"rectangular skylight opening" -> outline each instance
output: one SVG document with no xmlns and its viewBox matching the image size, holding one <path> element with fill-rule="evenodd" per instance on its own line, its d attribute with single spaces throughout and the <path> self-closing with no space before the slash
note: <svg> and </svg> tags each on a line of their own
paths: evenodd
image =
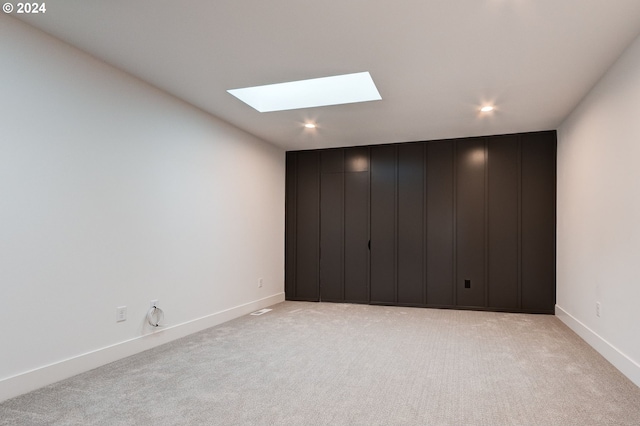
<svg viewBox="0 0 640 426">
<path fill-rule="evenodd" d="M 274 84 L 228 90 L 229 93 L 260 112 L 271 112 L 334 105 L 373 101 L 382 99 L 368 71 L 357 73 Z"/>
</svg>

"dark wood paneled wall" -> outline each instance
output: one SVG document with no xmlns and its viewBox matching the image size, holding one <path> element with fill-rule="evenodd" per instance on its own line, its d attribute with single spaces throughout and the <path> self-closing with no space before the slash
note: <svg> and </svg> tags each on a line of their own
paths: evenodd
<svg viewBox="0 0 640 426">
<path fill-rule="evenodd" d="M 493 310 L 521 312 L 553 313 L 555 302 L 555 220 L 556 132 L 545 132 L 439 141 L 308 151 L 287 152 L 286 209 L 286 243 L 285 290 L 287 299 Z"/>
</svg>

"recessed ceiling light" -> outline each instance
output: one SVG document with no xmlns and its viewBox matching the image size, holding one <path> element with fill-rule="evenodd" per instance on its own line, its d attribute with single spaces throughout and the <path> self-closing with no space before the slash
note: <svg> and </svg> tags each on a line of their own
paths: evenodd
<svg viewBox="0 0 640 426">
<path fill-rule="evenodd" d="M 494 107 L 492 106 L 484 106 L 479 110 L 482 112 L 488 112 L 493 111 Z"/>
<path fill-rule="evenodd" d="M 368 71 L 356 73 L 274 84 L 228 90 L 229 93 L 260 112 L 269 112 L 343 104 L 378 100 L 382 99 Z"/>
<path fill-rule="evenodd" d="M 304 127 L 309 129 L 313 129 L 316 128 L 316 125 L 312 123 L 308 123 L 304 124 Z"/>
</svg>

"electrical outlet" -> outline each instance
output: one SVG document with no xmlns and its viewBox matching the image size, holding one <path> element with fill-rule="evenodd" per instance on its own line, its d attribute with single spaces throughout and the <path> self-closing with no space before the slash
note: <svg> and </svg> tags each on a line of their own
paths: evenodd
<svg viewBox="0 0 640 426">
<path fill-rule="evenodd" d="M 155 299 L 150 301 L 150 307 L 157 307 L 159 302 L 157 299 Z"/>
<path fill-rule="evenodd" d="M 125 306 L 121 306 L 116 308 L 116 322 L 119 322 L 126 321 L 127 317 L 127 307 Z"/>
<path fill-rule="evenodd" d="M 597 317 L 601 317 L 602 310 L 601 309 L 601 304 L 600 302 L 596 302 L 596 315 Z"/>
<path fill-rule="evenodd" d="M 258 288 L 262 288 L 263 284 L 263 278 L 259 278 L 258 281 Z"/>
</svg>

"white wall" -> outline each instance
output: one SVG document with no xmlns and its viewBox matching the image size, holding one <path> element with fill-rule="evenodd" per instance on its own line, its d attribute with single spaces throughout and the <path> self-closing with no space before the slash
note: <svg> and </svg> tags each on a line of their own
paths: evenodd
<svg viewBox="0 0 640 426">
<path fill-rule="evenodd" d="M 284 300 L 284 152 L 8 16 L 1 15 L 0 24 L 0 400 L 263 307 Z M 151 299 L 159 299 L 167 327 L 161 332 L 144 325 L 144 319 Z M 116 306 L 128 306 L 128 321 L 115 322 Z M 264 287 L 258 288 L 258 277 L 264 277 Z"/>
<path fill-rule="evenodd" d="M 557 314 L 562 319 L 636 383 L 640 386 L 640 104 L 640 37 L 627 50 L 558 130 L 557 281 Z M 601 303 L 601 316 L 596 316 L 596 302 Z"/>
</svg>

